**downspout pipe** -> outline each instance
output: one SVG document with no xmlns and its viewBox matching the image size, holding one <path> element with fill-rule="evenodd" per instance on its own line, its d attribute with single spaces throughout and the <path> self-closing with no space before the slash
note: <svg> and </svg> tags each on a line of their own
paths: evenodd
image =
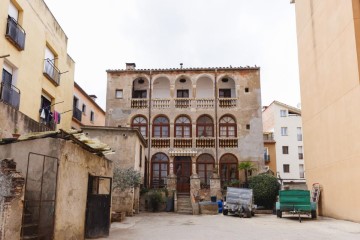
<svg viewBox="0 0 360 240">
<path fill-rule="evenodd" d="M 152 94 L 152 70 L 150 70 L 149 75 L 149 95 L 148 110 L 149 108 L 148 115 L 148 144 L 147 142 L 148 148 L 148 154 L 147 173 L 147 177 L 148 179 L 146 180 L 149 184 L 148 183 L 148 187 L 150 187 L 150 183 L 149 178 L 150 180 L 151 179 L 150 172 L 150 167 L 151 155 L 150 157 L 151 149 L 151 112 Z"/>
<path fill-rule="evenodd" d="M 215 68 L 214 76 L 215 82 L 214 86 L 215 102 L 215 150 L 216 166 L 218 170 L 218 174 L 220 174 L 219 166 L 218 151 L 218 97 L 217 80 L 217 68 Z"/>
</svg>

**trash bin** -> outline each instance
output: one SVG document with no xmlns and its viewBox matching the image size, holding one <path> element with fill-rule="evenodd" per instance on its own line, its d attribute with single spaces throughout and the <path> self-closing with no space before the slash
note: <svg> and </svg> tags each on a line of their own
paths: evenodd
<svg viewBox="0 0 360 240">
<path fill-rule="evenodd" d="M 174 210 L 174 198 L 169 197 L 168 199 L 167 197 L 166 206 L 166 212 L 173 212 Z"/>
<path fill-rule="evenodd" d="M 218 213 L 222 213 L 223 209 L 223 201 L 222 200 L 218 200 L 217 202 L 218 206 Z"/>
</svg>

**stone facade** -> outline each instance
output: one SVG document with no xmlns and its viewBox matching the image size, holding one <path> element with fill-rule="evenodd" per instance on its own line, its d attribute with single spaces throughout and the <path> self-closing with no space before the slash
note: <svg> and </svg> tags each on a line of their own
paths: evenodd
<svg viewBox="0 0 360 240">
<path fill-rule="evenodd" d="M 258 67 L 238 68 L 159 69 L 151 70 L 135 70 L 135 64 L 129 64 L 126 70 L 108 70 L 107 93 L 106 126 L 137 127 L 148 142 L 146 152 L 149 160 L 147 177 L 146 182 L 149 187 L 161 187 L 166 185 L 166 177 L 172 173 L 176 174 L 182 167 L 183 175 L 177 179 L 177 190 L 190 192 L 190 175 L 198 173 L 201 180 L 200 186 L 210 185 L 210 178 L 213 171 L 217 171 L 222 182 L 238 179 L 244 180 L 243 174 L 237 170 L 237 164 L 242 161 L 253 161 L 261 170 L 263 166 L 263 149 L 261 103 L 260 78 L 260 71 Z M 200 158 L 205 162 L 201 167 Z M 178 161 L 182 164 L 179 169 Z"/>
</svg>

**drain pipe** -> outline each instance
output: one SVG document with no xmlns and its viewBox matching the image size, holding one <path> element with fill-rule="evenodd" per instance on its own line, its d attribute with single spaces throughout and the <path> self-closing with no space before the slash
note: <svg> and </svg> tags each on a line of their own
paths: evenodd
<svg viewBox="0 0 360 240">
<path fill-rule="evenodd" d="M 147 177 L 146 182 L 149 182 L 148 187 L 150 187 L 150 183 L 149 179 L 151 179 L 150 172 L 150 163 L 151 159 L 150 155 L 151 149 L 151 135 L 150 137 L 151 129 L 151 111 L 152 93 L 152 70 L 150 70 L 149 75 L 149 95 L 148 110 L 149 108 L 148 115 L 148 153 L 147 171 Z"/>
<path fill-rule="evenodd" d="M 216 166 L 218 170 L 218 174 L 220 174 L 219 166 L 218 151 L 218 101 L 217 78 L 217 68 L 215 68 L 214 76 L 215 78 L 215 85 L 214 89 L 215 95 L 215 148 Z"/>
</svg>

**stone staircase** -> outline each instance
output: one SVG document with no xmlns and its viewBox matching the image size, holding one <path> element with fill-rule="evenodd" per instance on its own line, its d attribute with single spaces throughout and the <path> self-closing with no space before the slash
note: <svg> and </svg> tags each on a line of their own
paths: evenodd
<svg viewBox="0 0 360 240">
<path fill-rule="evenodd" d="M 180 195 L 180 193 L 177 197 L 177 213 L 184 214 L 192 214 L 192 207 L 189 195 Z"/>
</svg>

